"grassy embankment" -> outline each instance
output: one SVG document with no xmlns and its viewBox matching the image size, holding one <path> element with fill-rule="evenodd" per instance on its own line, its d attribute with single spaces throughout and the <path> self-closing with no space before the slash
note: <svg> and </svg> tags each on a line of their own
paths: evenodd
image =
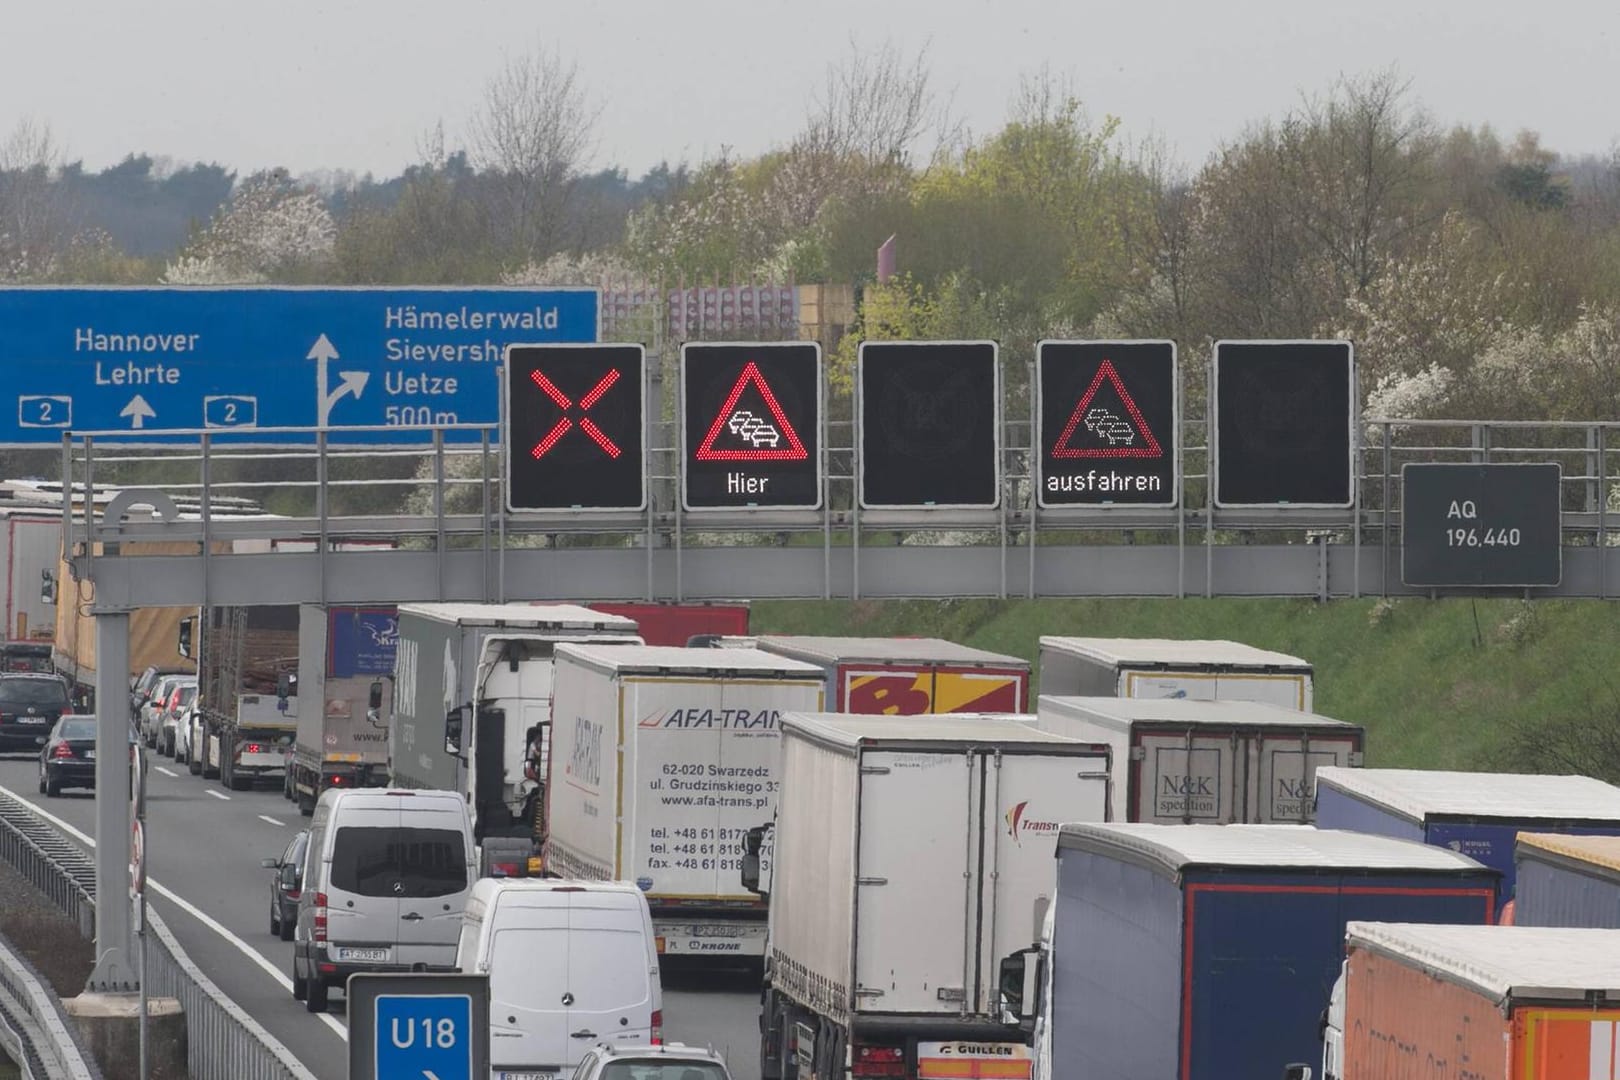
<svg viewBox="0 0 1620 1080">
<path fill-rule="evenodd" d="M 1430 600 L 1314 602 L 1291 600 L 1182 600 L 755 602 L 752 620 L 754 632 L 938 636 L 1035 660 L 1041 634 L 1111 637 L 1225 638 L 1304 657 L 1316 665 L 1315 711 L 1366 726 L 1368 766 L 1580 772 L 1620 781 L 1620 647 L 1620 605 L 1598 601 Z"/>
</svg>

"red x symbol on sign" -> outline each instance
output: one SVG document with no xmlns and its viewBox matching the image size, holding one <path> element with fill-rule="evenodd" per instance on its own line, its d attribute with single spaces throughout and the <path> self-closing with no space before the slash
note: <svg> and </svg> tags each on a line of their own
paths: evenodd
<svg viewBox="0 0 1620 1080">
<path fill-rule="evenodd" d="M 542 373 L 536 369 L 530 376 L 537 386 L 550 397 L 565 414 L 531 451 L 533 458 L 539 459 L 552 449 L 575 424 L 566 414 L 573 406 L 573 401 Z M 612 460 L 622 455 L 621 448 L 587 416 L 581 415 L 577 421 L 578 427 L 600 447 Z M 591 390 L 579 400 L 580 413 L 588 412 L 620 378 L 620 371 L 616 368 L 608 371 Z"/>
</svg>

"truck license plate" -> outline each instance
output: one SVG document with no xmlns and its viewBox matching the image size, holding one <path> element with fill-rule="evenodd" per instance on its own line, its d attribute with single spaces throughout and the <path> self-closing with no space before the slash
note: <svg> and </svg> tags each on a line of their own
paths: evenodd
<svg viewBox="0 0 1620 1080">
<path fill-rule="evenodd" d="M 561 1072 L 555 1071 L 503 1071 L 499 1073 L 499 1080 L 558 1080 Z"/>
<path fill-rule="evenodd" d="M 365 962 L 386 962 L 390 956 L 386 948 L 358 948 L 340 947 L 336 950 L 338 959 Z"/>
</svg>

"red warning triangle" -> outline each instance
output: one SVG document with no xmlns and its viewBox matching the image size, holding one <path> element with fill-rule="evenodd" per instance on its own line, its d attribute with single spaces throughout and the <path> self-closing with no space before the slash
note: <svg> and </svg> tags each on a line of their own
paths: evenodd
<svg viewBox="0 0 1620 1080">
<path fill-rule="evenodd" d="M 717 414 L 705 438 L 693 455 L 697 461 L 769 461 L 774 460 L 803 461 L 809 455 L 755 362 L 749 361 Z M 763 419 L 735 410 L 739 400 L 750 382 L 756 388 L 775 422 L 774 427 Z M 728 430 L 749 446 L 729 449 L 716 448 L 716 442 L 722 432 Z"/>
<path fill-rule="evenodd" d="M 1052 457 L 1058 459 L 1089 458 L 1149 458 L 1162 456 L 1162 449 L 1110 360 L 1104 359 L 1087 391 L 1083 394 L 1051 452 Z M 1129 422 L 1104 408 L 1090 409 L 1093 399 L 1105 379 L 1109 381 L 1120 399 L 1129 418 Z M 1107 442 L 1106 446 L 1072 447 L 1068 444 L 1082 424 L 1098 438 Z"/>
</svg>

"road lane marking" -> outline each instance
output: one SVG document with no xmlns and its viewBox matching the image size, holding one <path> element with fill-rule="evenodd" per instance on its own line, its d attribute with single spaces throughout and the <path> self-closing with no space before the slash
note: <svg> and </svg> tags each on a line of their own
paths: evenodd
<svg viewBox="0 0 1620 1080">
<path fill-rule="evenodd" d="M 259 819 L 278 827 L 285 827 L 285 823 L 264 814 L 257 815 Z"/>
<path fill-rule="evenodd" d="M 173 778 L 177 778 L 179 774 L 162 766 L 155 766 L 156 771 Z"/>
<path fill-rule="evenodd" d="M 211 789 L 205 789 L 207 794 L 219 799 L 227 801 L 230 801 L 231 797 L 219 791 L 209 788 Z"/>
<path fill-rule="evenodd" d="M 153 890 L 215 932 L 265 972 L 290 994 L 292 986 L 291 979 L 266 957 L 201 909 L 150 876 L 146 882 Z M 93 849 L 97 842 L 87 834 L 28 800 L 33 812 L 66 834 Z M 317 1016 L 347 1044 L 348 1038 L 347 1028 L 328 1012 Z M 0 787 L 13 796 L 22 800 L 21 794 Z"/>
</svg>

